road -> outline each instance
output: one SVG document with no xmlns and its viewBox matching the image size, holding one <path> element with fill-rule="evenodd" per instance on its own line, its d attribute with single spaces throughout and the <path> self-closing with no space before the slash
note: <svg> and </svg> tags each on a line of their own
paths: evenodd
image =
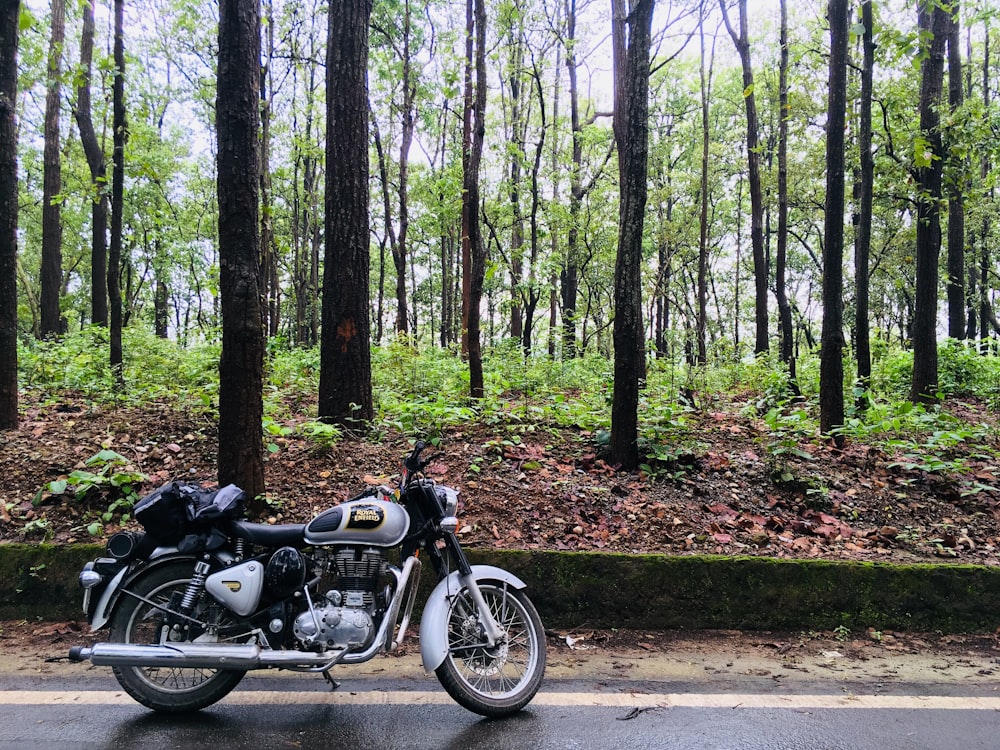
<svg viewBox="0 0 1000 750">
<path fill-rule="evenodd" d="M 320 677 L 254 672 L 222 703 L 188 717 L 160 717 L 136 704 L 119 690 L 108 669 L 65 663 L 47 663 L 36 654 L 4 654 L 0 664 L 0 748 L 303 748 L 468 748 L 506 750 L 533 748 L 569 749 L 842 750 L 995 749 L 1000 693 L 1000 652 L 951 650 L 945 653 L 831 645 L 790 649 L 780 644 L 739 647 L 733 638 L 724 643 L 687 643 L 657 651 L 552 648 L 546 682 L 529 709 L 508 721 L 485 721 L 454 704 L 431 676 L 424 675 L 415 655 L 379 658 L 360 668 L 345 668 L 336 675 L 343 685 L 332 693 Z"/>
</svg>

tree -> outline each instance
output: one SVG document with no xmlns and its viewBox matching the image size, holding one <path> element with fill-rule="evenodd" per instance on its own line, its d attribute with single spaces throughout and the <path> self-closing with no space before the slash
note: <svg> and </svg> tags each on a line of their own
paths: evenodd
<svg viewBox="0 0 1000 750">
<path fill-rule="evenodd" d="M 347 426 L 373 418 L 372 376 L 370 355 L 368 130 L 369 110 L 367 75 L 369 21 L 372 8 L 371 0 L 347 0 L 330 6 L 326 74 L 327 99 L 325 264 L 323 289 L 319 399 L 319 417 Z"/>
<path fill-rule="evenodd" d="M 781 361 L 788 366 L 793 388 L 797 389 L 795 365 L 793 354 L 793 332 L 791 306 L 788 299 L 786 280 L 789 205 L 787 153 L 788 141 L 788 127 L 790 115 L 788 78 L 789 52 L 787 13 L 787 0 L 781 0 L 780 5 L 779 109 L 778 160 L 778 231 L 776 245 L 775 274 L 775 290 L 779 316 L 779 324 L 781 336 L 780 351 Z"/>
<path fill-rule="evenodd" d="M 697 363 L 702 366 L 707 365 L 707 314 L 709 247 L 709 180 L 710 166 L 709 162 L 711 137 L 710 128 L 710 71 L 706 71 L 706 52 L 703 15 L 699 14 L 698 28 L 700 43 L 700 67 L 701 115 L 702 133 L 700 197 L 698 270 L 697 277 Z"/>
<path fill-rule="evenodd" d="M 855 247 L 855 344 L 857 364 L 857 379 L 860 386 L 867 390 L 871 376 L 871 361 L 869 307 L 870 291 L 869 277 L 873 210 L 874 160 L 872 152 L 872 117 L 874 52 L 872 0 L 863 0 L 861 5 L 863 32 L 862 37 L 863 56 L 861 72 L 861 86 L 859 108 L 859 134 L 858 213 L 856 222 Z"/>
<path fill-rule="evenodd" d="M 644 374 L 644 352 L 641 287 L 642 244 L 647 193 L 648 156 L 648 99 L 652 17 L 655 0 L 633 0 L 626 12 L 625 0 L 612 0 L 612 29 L 614 80 L 614 109 L 613 128 L 618 151 L 620 195 L 618 245 L 615 269 L 614 366 L 614 383 L 610 453 L 610 462 L 626 470 L 637 468 L 639 458 L 637 441 L 639 381 Z"/>
<path fill-rule="evenodd" d="M 719 0 L 725 24 L 741 59 L 747 126 L 747 172 L 751 202 L 751 238 L 755 285 L 755 353 L 765 353 L 769 350 L 768 333 L 768 271 L 764 238 L 764 206 L 760 170 L 759 128 L 756 104 L 755 87 L 748 30 L 747 11 L 747 0 L 738 0 L 739 10 L 739 33 L 730 23 L 727 7 L 728 0 Z"/>
<path fill-rule="evenodd" d="M 93 2 L 84 2 L 80 50 L 80 73 L 74 114 L 80 133 L 82 146 L 90 169 L 92 185 L 91 299 L 91 321 L 99 325 L 108 326 L 107 246 L 108 200 L 105 156 L 98 140 L 93 122 L 91 98 L 92 67 L 95 26 Z"/>
<path fill-rule="evenodd" d="M 849 26 L 848 0 L 830 0 L 828 7 L 831 48 L 829 60 L 829 98 L 826 132 L 826 195 L 823 264 L 823 317 L 821 339 L 820 385 L 820 428 L 826 434 L 844 422 L 843 370 L 843 273 L 845 170 L 844 133 L 846 118 L 847 76 Z"/>
<path fill-rule="evenodd" d="M 115 65 L 113 84 L 113 157 L 111 199 L 111 233 L 107 275 L 108 294 L 110 306 L 110 365 L 118 380 L 122 381 L 123 354 L 122 345 L 123 305 L 120 281 L 122 266 L 122 244 L 124 200 L 124 157 L 127 134 L 126 114 L 124 96 L 125 62 L 123 21 L 124 13 L 124 0 L 114 0 L 114 34 L 113 53 Z"/>
<path fill-rule="evenodd" d="M 217 185 L 219 213 L 220 288 L 222 321 L 222 347 L 220 366 L 218 477 L 220 485 L 236 483 L 253 499 L 264 493 L 263 443 L 262 439 L 264 334 L 260 297 L 259 211 L 260 167 L 259 145 L 260 5 L 257 0 L 221 0 L 219 8 L 217 95 Z"/>
<path fill-rule="evenodd" d="M 65 9 L 64 0 L 51 0 L 51 31 L 48 64 L 48 75 L 44 132 L 44 178 L 42 220 L 42 243 L 40 281 L 41 286 L 40 303 L 40 336 L 58 336 L 62 331 L 60 300 L 63 282 L 62 273 L 62 225 L 60 213 L 62 187 L 60 145 L 60 120 L 62 61 Z"/>
<path fill-rule="evenodd" d="M 910 397 L 913 402 L 927 402 L 936 400 L 938 371 L 936 330 L 937 326 L 938 264 L 941 243 L 940 206 L 942 195 L 943 155 L 939 108 L 942 93 L 945 50 L 951 21 L 948 12 L 935 0 L 920 0 L 918 7 L 918 24 L 923 38 L 924 54 L 921 64 L 919 111 L 919 134 L 916 148 L 915 181 L 917 187 L 916 264 L 912 334 L 914 361 Z"/>
<path fill-rule="evenodd" d="M 965 258 L 965 220 L 964 187 L 966 168 L 966 158 L 957 152 L 958 148 L 951 147 L 952 154 L 949 160 L 947 242 L 947 266 L 948 334 L 951 338 L 964 339 L 966 330 Z M 960 44 L 959 1 L 953 0 L 950 10 L 950 22 L 948 28 L 948 93 L 950 112 L 956 117 L 963 106 L 964 98 Z"/>
<path fill-rule="evenodd" d="M 17 95 L 17 54 L 20 20 L 20 0 L 0 0 L 0 430 L 16 429 L 18 424 L 17 357 L 17 275 L 18 172 L 17 165 L 17 132 L 15 118 Z"/>
<path fill-rule="evenodd" d="M 396 40 L 387 29 L 379 29 L 399 59 L 401 96 L 398 113 L 400 120 L 400 143 L 397 163 L 398 181 L 396 192 L 396 207 L 398 219 L 398 232 L 393 222 L 388 173 L 385 157 L 381 152 L 379 159 L 385 217 L 386 232 L 396 274 L 395 282 L 396 320 L 395 328 L 398 334 L 405 336 L 409 331 L 409 308 L 406 283 L 409 258 L 409 160 L 417 119 L 416 99 L 418 86 L 417 75 L 414 69 L 415 45 L 411 4 L 409 0 L 403 0 L 401 38 Z"/>
<path fill-rule="evenodd" d="M 470 373 L 470 395 L 474 398 L 482 398 L 484 394 L 481 339 L 481 304 L 486 265 L 486 249 L 482 237 L 479 214 L 480 195 L 479 174 L 485 133 L 486 79 L 486 17 L 484 0 L 466 0 L 466 51 L 464 88 L 462 169 L 463 179 L 462 204 L 462 290 L 463 352 L 468 358 Z"/>
</svg>

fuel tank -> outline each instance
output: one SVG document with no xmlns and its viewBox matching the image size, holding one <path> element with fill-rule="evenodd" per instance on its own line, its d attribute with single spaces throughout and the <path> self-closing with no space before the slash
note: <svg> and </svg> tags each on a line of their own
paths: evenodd
<svg viewBox="0 0 1000 750">
<path fill-rule="evenodd" d="M 314 546 L 349 544 L 391 547 L 400 543 L 408 530 L 409 516 L 400 505 L 380 500 L 366 499 L 349 501 L 329 509 L 319 515 L 307 524 L 304 534 L 305 542 Z"/>
</svg>

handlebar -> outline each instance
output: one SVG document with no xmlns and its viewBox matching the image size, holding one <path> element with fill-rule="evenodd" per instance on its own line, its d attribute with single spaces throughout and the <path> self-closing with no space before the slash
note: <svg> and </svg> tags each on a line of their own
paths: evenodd
<svg viewBox="0 0 1000 750">
<path fill-rule="evenodd" d="M 404 467 L 403 484 L 407 484 L 411 477 L 422 472 L 431 463 L 444 453 L 439 452 L 432 455 L 425 460 L 421 460 L 420 456 L 427 446 L 424 440 L 417 440 L 411 453 L 405 458 L 403 463 Z"/>
</svg>

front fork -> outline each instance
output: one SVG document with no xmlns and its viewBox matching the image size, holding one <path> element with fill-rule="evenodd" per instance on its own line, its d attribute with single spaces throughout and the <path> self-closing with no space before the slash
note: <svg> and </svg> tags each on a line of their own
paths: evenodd
<svg viewBox="0 0 1000 750">
<path fill-rule="evenodd" d="M 478 620 L 488 647 L 493 647 L 506 639 L 507 633 L 496 620 L 479 587 L 471 566 L 454 532 L 447 532 L 444 537 L 445 549 L 449 554 L 457 569 L 459 582 L 466 591 L 479 614 Z M 436 546 L 432 546 L 432 559 L 440 580 L 443 580 L 448 574 L 445 563 L 444 557 Z"/>
</svg>

